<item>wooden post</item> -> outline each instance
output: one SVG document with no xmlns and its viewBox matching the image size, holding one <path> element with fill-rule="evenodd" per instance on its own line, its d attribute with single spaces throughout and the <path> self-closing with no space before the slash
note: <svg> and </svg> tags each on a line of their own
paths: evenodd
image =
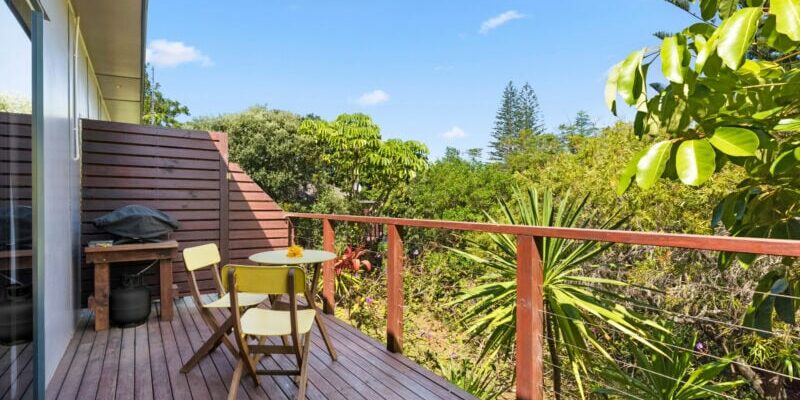
<svg viewBox="0 0 800 400">
<path fill-rule="evenodd" d="M 95 318 L 95 331 L 102 331 L 109 329 L 109 306 L 110 284 L 109 280 L 110 270 L 108 262 L 94 263 L 94 298 L 93 298 Z"/>
<path fill-rule="evenodd" d="M 323 264 L 323 289 L 322 293 L 323 303 L 323 311 L 327 314 L 334 314 L 335 308 L 334 292 L 335 288 L 335 273 L 333 269 L 333 261 L 328 261 Z M 335 253 L 335 233 L 329 219 L 322 219 L 323 231 L 323 250 Z"/>
<path fill-rule="evenodd" d="M 517 278 L 516 325 L 516 398 L 522 400 L 543 400 L 543 336 L 544 332 L 543 295 L 543 270 L 541 258 L 534 237 L 521 235 L 517 237 Z"/>
<path fill-rule="evenodd" d="M 159 260 L 160 276 L 160 289 L 161 321 L 171 321 L 173 317 L 173 277 L 172 258 L 164 258 Z"/>
<path fill-rule="evenodd" d="M 396 225 L 387 225 L 388 233 L 387 266 L 388 266 L 387 275 L 387 349 L 392 352 L 397 353 L 402 353 L 403 337 L 403 309 L 404 305 L 403 292 L 403 244 Z"/>
<path fill-rule="evenodd" d="M 219 188 L 220 192 L 219 223 L 219 248 L 221 261 L 220 265 L 226 265 L 229 261 L 229 216 L 229 193 L 230 189 L 228 161 L 228 134 L 220 132 L 219 135 L 219 142 L 218 147 L 220 156 L 219 163 Z"/>
</svg>

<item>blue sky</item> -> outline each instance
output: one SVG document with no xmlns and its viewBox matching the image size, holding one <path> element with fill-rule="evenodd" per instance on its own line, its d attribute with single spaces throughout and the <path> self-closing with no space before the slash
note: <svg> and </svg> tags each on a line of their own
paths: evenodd
<svg viewBox="0 0 800 400">
<path fill-rule="evenodd" d="M 635 49 L 658 44 L 651 34 L 656 30 L 676 31 L 694 22 L 689 16 L 660 0 L 482 1 L 277 1 L 229 1 L 171 0 L 149 2 L 148 45 L 157 78 L 166 94 L 189 106 L 194 116 L 236 112 L 258 103 L 303 114 L 314 113 L 328 119 L 345 112 L 368 112 L 382 128 L 384 136 L 420 140 L 429 146 L 434 157 L 442 156 L 446 146 L 461 148 L 486 147 L 503 88 L 509 80 L 531 83 L 538 95 L 546 126 L 552 130 L 584 109 L 602 125 L 615 121 L 605 108 L 602 97 L 605 75 L 609 67 Z"/>
</svg>

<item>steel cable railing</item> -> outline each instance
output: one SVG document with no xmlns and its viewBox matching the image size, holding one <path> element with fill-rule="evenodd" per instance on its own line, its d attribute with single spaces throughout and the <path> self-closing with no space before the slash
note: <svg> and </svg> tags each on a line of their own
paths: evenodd
<svg viewBox="0 0 800 400">
<path fill-rule="evenodd" d="M 674 349 L 679 350 L 703 357 L 708 357 L 720 361 L 728 362 L 731 364 L 737 365 L 773 375 L 789 379 L 800 379 L 800 378 L 777 371 L 767 369 L 745 363 L 732 359 L 717 356 L 708 352 L 700 352 L 696 350 L 680 346 L 652 338 L 648 338 L 648 341 L 655 343 L 661 344 Z M 543 313 L 556 317 L 563 318 L 589 326 L 601 329 L 605 329 L 606 327 L 585 320 L 566 317 L 562 316 L 546 311 Z"/>
<path fill-rule="evenodd" d="M 539 251 L 533 241 L 545 237 L 559 238 L 577 241 L 589 240 L 639 246 L 692 249 L 703 251 L 729 251 L 789 257 L 800 256 L 800 241 L 671 234 L 648 232 L 611 231 L 462 222 L 316 214 L 289 214 L 290 218 L 319 219 L 323 221 L 323 232 L 327 229 L 328 241 L 322 244 L 333 250 L 333 220 L 342 223 L 341 228 L 352 230 L 345 225 L 358 224 L 385 225 L 396 233 L 397 227 L 441 229 L 505 234 L 517 237 L 517 274 L 516 363 L 517 398 L 541 399 L 544 392 L 552 394 L 554 389 L 546 386 L 545 375 L 550 376 L 553 370 L 561 371 L 562 378 L 571 376 L 572 372 L 541 358 L 547 352 L 543 347 L 549 338 L 544 333 L 543 318 L 532 317 L 537 310 L 551 317 L 565 318 L 547 311 L 538 302 L 544 295 L 542 277 L 532 277 L 542 265 Z M 688 324 L 712 325 L 754 334 L 768 334 L 800 342 L 800 337 L 793 331 L 774 332 L 723 320 L 727 317 L 692 315 L 661 308 L 659 300 L 640 302 L 633 299 L 622 298 L 615 300 L 621 305 L 645 315 L 657 315 Z M 605 349 L 575 347 L 572 343 L 559 341 L 559 345 L 569 346 L 590 357 L 597 356 L 607 359 L 632 373 L 637 371 L 670 380 L 686 387 L 708 393 L 708 397 L 737 398 L 686 380 L 687 375 L 676 377 L 652 370 L 625 359 L 624 353 L 601 354 Z M 663 338 L 651 338 L 648 333 L 646 338 L 656 346 L 670 350 L 675 354 L 689 354 L 751 370 L 764 376 L 771 376 L 793 381 L 800 379 L 793 374 L 772 370 L 764 365 L 752 365 L 741 357 L 729 358 L 685 346 Z M 631 284 L 630 289 L 648 291 L 666 297 L 675 290 L 684 290 L 699 286 L 732 294 L 743 301 L 750 296 L 761 295 L 800 301 L 800 296 L 795 293 L 774 293 L 753 287 L 747 288 L 701 282 L 676 282 L 675 286 L 660 288 Z M 628 398 L 643 400 L 644 393 L 628 393 L 631 387 L 622 388 L 591 373 L 581 379 L 586 382 L 619 393 L 625 393 Z M 402 284 L 402 243 L 395 233 L 395 250 L 400 249 L 401 256 L 387 261 L 387 272 Z M 396 307 L 402 296 L 402 291 L 388 294 L 387 308 Z M 566 317 L 578 323 L 606 331 L 611 327 L 584 320 Z M 558 388 L 561 396 L 576 396 L 574 385 L 563 385 Z M 399 323 L 395 322 L 394 332 L 402 331 L 402 318 Z M 523 314 L 524 318 L 520 319 L 520 304 L 527 305 Z M 531 335 L 535 340 L 527 339 L 525 335 Z M 320 235 L 301 235 L 310 238 Z"/>
</svg>

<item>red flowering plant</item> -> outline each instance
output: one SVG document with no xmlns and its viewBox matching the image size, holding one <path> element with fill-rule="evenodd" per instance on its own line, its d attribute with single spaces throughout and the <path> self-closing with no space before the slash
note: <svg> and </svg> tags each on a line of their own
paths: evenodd
<svg viewBox="0 0 800 400">
<path fill-rule="evenodd" d="M 373 270 L 373 265 L 371 261 L 366 258 L 370 252 L 362 246 L 354 247 L 348 245 L 334 261 L 333 265 L 335 273 L 335 295 L 337 304 L 345 307 L 349 319 L 354 305 L 363 302 L 362 296 L 365 292 L 365 281 L 362 274 Z"/>
<path fill-rule="evenodd" d="M 372 271 L 372 264 L 369 260 L 363 259 L 367 251 L 363 246 L 360 246 L 355 249 L 348 245 L 341 255 L 334 260 L 334 268 L 337 276 L 342 274 L 342 272 L 347 271 L 353 273 L 357 273 L 361 271 L 362 265 L 367 272 Z"/>
</svg>

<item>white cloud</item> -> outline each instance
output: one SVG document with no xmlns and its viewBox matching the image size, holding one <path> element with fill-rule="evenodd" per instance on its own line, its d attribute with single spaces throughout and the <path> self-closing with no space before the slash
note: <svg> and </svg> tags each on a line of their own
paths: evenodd
<svg viewBox="0 0 800 400">
<path fill-rule="evenodd" d="M 466 136 L 466 134 L 462 129 L 457 126 L 453 126 L 451 129 L 441 134 L 442 137 L 449 139 L 453 139 L 462 138 Z"/>
<path fill-rule="evenodd" d="M 483 22 L 478 33 L 482 34 L 486 34 L 490 31 L 503 25 L 513 20 L 520 19 L 526 16 L 514 10 L 510 10 L 505 12 L 491 18 Z"/>
<path fill-rule="evenodd" d="M 362 94 L 356 101 L 359 105 L 366 106 L 370 106 L 379 104 L 387 102 L 390 98 L 389 94 L 382 90 L 378 89 Z"/>
<path fill-rule="evenodd" d="M 146 50 L 146 58 L 147 62 L 159 67 L 175 67 L 181 64 L 188 63 L 198 63 L 204 66 L 208 66 L 212 65 L 211 59 L 194 47 L 188 46 L 182 42 L 178 41 L 170 41 L 162 39 L 152 40 Z"/>
</svg>

